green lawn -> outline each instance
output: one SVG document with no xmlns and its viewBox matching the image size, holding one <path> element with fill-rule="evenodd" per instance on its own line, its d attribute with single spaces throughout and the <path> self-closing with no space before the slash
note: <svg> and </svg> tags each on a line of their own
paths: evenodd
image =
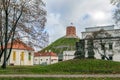
<svg viewBox="0 0 120 80">
<path fill-rule="evenodd" d="M 70 74 L 68 73 L 73 74 L 81 74 L 82 73 L 86 74 L 90 74 L 94 73 L 92 74 L 97 73 L 109 73 L 107 74 L 112 73 L 120 73 L 120 62 L 107 61 L 103 60 L 93 60 L 88 59 L 84 60 L 74 60 L 62 62 L 60 63 L 47 66 L 46 67 L 50 70 L 57 73 L 62 72 L 66 73 Z"/>
<path fill-rule="evenodd" d="M 76 41 L 77 43 L 79 40 L 79 38 L 67 38 L 63 37 L 58 39 L 52 43 L 47 47 L 40 51 L 41 52 L 45 52 L 46 50 L 50 50 L 58 54 L 61 53 L 66 50 L 72 50 L 70 49 L 75 50 Z"/>
<path fill-rule="evenodd" d="M 0 78 L 0 80 L 120 80 L 119 78 Z"/>
<path fill-rule="evenodd" d="M 120 75 L 120 62 L 107 61 L 103 60 L 94 60 L 86 59 L 84 60 L 71 60 L 57 63 L 52 65 L 44 66 L 39 66 L 41 65 L 37 66 L 8 66 L 7 69 L 3 70 L 4 69 L 0 69 L 0 74 L 115 74 L 119 73 Z"/>
</svg>

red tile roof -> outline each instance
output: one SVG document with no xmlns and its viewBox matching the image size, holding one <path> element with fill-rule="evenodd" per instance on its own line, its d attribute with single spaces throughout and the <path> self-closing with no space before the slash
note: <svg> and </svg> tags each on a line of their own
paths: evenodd
<svg viewBox="0 0 120 80">
<path fill-rule="evenodd" d="M 57 56 L 57 54 L 52 52 L 46 52 L 42 53 L 35 53 L 34 55 L 35 57 L 44 56 Z"/>
<path fill-rule="evenodd" d="M 34 49 L 26 45 L 26 44 L 19 40 L 14 40 L 13 43 L 12 49 L 27 50 L 35 51 L 34 50 Z M 7 47 L 8 48 L 12 47 L 11 46 L 10 42 Z"/>
</svg>

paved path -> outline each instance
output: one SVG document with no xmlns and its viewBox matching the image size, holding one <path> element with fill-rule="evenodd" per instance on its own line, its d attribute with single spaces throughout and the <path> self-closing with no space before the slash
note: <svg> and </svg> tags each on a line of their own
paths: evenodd
<svg viewBox="0 0 120 80">
<path fill-rule="evenodd" d="M 38 77 L 36 78 L 43 77 L 47 77 L 60 78 L 77 78 L 82 77 L 80 78 L 84 77 L 89 78 L 87 77 L 100 78 L 108 77 L 111 78 L 116 78 L 116 77 L 120 78 L 120 74 L 85 74 L 81 75 L 83 74 L 79 75 L 60 75 L 62 74 L 58 75 L 60 74 L 56 75 L 48 75 L 34 74 L 10 74 L 6 75 L 0 75 L 0 77 Z"/>
</svg>

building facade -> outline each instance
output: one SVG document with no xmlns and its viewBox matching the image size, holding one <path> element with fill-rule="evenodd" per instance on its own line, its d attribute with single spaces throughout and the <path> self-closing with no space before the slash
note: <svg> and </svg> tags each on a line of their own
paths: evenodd
<svg viewBox="0 0 120 80">
<path fill-rule="evenodd" d="M 63 61 L 70 60 L 70 59 L 74 59 L 75 57 L 75 51 L 63 51 Z"/>
<path fill-rule="evenodd" d="M 37 65 L 47 65 L 51 64 L 58 63 L 58 55 L 57 57 L 56 53 L 50 52 L 46 52 L 42 53 L 35 53 L 34 56 L 34 64 Z"/>
<path fill-rule="evenodd" d="M 11 54 L 9 60 L 7 62 L 8 65 L 33 65 L 34 51 L 34 49 L 26 45 L 26 44 L 19 40 L 15 40 L 13 43 Z M 11 44 L 8 44 L 7 49 L 8 47 L 7 51 L 8 50 L 7 52 L 9 52 L 9 51 Z M 1 64 L 2 64 L 3 57 L 2 57 L 0 65 Z"/>
<path fill-rule="evenodd" d="M 100 59 L 103 58 L 103 54 L 104 55 L 109 59 L 110 59 L 114 61 L 120 61 L 120 49 L 119 51 L 120 45 L 120 29 L 114 29 L 114 25 L 109 25 L 111 26 L 102 26 L 86 28 L 84 32 L 82 32 L 82 39 L 85 39 L 85 54 L 87 58 L 88 54 L 88 40 L 92 39 L 93 41 L 94 50 L 95 54 L 94 56 L 96 59 Z"/>
</svg>

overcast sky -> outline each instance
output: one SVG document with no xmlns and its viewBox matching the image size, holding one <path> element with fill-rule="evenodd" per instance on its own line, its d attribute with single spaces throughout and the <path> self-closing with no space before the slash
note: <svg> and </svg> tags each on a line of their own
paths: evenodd
<svg viewBox="0 0 120 80">
<path fill-rule="evenodd" d="M 76 26 L 77 33 L 77 37 L 78 35 L 81 39 L 81 32 L 85 30 L 86 27 L 92 27 L 104 25 L 113 25 L 114 23 L 114 21 L 112 19 L 112 14 L 114 10 L 114 7 L 110 4 L 110 0 L 42 0 L 46 2 L 47 17 L 46 30 L 48 31 L 49 35 L 49 37 L 50 43 L 63 36 L 66 34 L 66 27 L 70 25 L 70 23 L 73 23 L 74 26 Z"/>
</svg>

